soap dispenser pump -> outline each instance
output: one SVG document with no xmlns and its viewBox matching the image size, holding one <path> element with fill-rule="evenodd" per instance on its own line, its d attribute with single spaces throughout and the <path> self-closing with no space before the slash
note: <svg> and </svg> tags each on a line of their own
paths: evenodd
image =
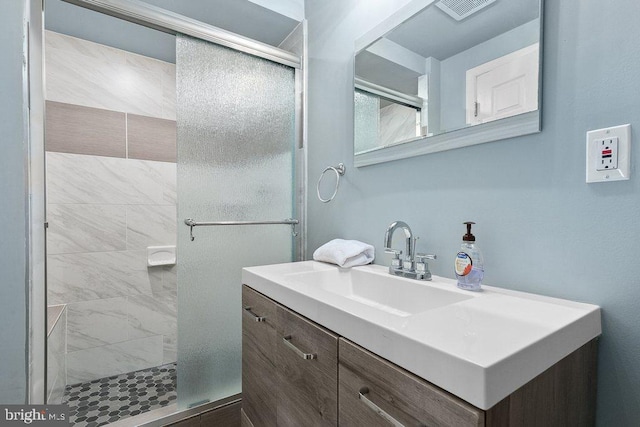
<svg viewBox="0 0 640 427">
<path fill-rule="evenodd" d="M 455 261 L 455 272 L 457 280 L 457 286 L 462 289 L 473 291 L 480 291 L 484 272 L 484 261 L 481 252 L 475 242 L 475 237 L 471 232 L 471 228 L 474 222 L 464 222 L 467 228 L 467 232 L 462 239 L 461 250 L 457 253 Z"/>
</svg>

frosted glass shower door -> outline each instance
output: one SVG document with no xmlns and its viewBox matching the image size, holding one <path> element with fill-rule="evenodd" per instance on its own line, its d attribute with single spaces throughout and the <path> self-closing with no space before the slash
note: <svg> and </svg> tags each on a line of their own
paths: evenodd
<svg viewBox="0 0 640 427">
<path fill-rule="evenodd" d="M 200 222 L 217 221 L 261 221 L 282 220 L 294 216 L 293 208 L 295 91 L 294 69 L 211 43 L 179 35 L 177 41 L 178 211 L 178 404 L 183 408 L 207 401 L 216 401 L 241 392 L 241 268 L 249 266 L 292 261 L 293 241 L 291 225 L 221 226 L 193 228 L 195 240 L 191 241 L 188 227 L 182 222 L 188 217 Z"/>
</svg>

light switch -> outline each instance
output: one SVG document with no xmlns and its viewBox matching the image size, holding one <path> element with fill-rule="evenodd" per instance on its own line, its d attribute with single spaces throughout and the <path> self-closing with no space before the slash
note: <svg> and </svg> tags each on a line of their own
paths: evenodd
<svg viewBox="0 0 640 427">
<path fill-rule="evenodd" d="M 587 132 L 586 143 L 586 183 L 628 180 L 630 176 L 630 147 L 631 137 L 630 124 L 595 130 Z"/>
</svg>

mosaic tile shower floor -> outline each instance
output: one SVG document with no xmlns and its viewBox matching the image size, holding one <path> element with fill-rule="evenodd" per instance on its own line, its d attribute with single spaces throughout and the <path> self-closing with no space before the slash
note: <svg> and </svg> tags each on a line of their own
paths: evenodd
<svg viewBox="0 0 640 427">
<path fill-rule="evenodd" d="M 73 427 L 98 427 L 124 418 L 133 416 L 168 405 L 176 400 L 176 364 L 173 363 L 144 370 L 67 386 L 64 393 L 63 402 L 69 406 L 69 418 Z"/>
</svg>

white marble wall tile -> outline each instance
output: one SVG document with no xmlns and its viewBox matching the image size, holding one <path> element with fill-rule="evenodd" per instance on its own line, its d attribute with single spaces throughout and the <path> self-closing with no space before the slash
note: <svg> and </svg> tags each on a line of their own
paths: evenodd
<svg viewBox="0 0 640 427">
<path fill-rule="evenodd" d="M 177 223 L 175 206 L 159 206 L 137 205 L 131 205 L 126 207 L 127 233 L 127 247 L 129 250 L 140 249 L 145 249 L 149 246 L 153 246 L 176 245 L 176 231 Z"/>
<path fill-rule="evenodd" d="M 156 268 L 147 268 L 147 251 L 124 251 L 120 252 L 106 252 L 48 255 L 48 298 L 50 304 L 70 303 L 75 302 L 140 294 L 151 294 L 165 291 L 163 279 L 163 271 Z"/>
<path fill-rule="evenodd" d="M 157 168 L 160 174 L 163 188 L 163 204 L 173 205 L 177 205 L 177 166 L 175 163 L 159 162 L 153 162 L 155 167 Z"/>
<path fill-rule="evenodd" d="M 152 72 L 111 61 L 84 55 L 77 52 L 54 48 L 49 48 L 45 50 L 46 73 L 46 96 L 47 100 L 157 117 L 163 117 L 163 95 L 161 85 L 154 83 L 161 80 L 161 74 Z"/>
<path fill-rule="evenodd" d="M 385 146 L 412 138 L 416 138 L 416 122 L 417 118 L 415 109 L 397 104 L 392 104 L 380 109 L 380 125 L 379 146 Z"/>
<path fill-rule="evenodd" d="M 126 249 L 126 216 L 123 207 L 114 205 L 54 204 L 48 204 L 47 216 L 49 226 L 47 234 L 47 246 L 48 254 L 55 254 L 85 252 L 116 251 Z"/>
<path fill-rule="evenodd" d="M 149 273 L 153 278 L 151 281 L 151 293 L 147 292 L 143 292 L 141 293 L 155 295 L 166 292 L 177 292 L 177 271 L 176 264 L 172 266 L 164 266 L 148 267 Z"/>
<path fill-rule="evenodd" d="M 122 53 L 126 64 L 131 67 L 143 69 L 149 72 L 161 74 L 168 73 L 175 73 L 175 64 L 170 63 L 150 57 L 125 51 L 120 50 Z"/>
<path fill-rule="evenodd" d="M 46 32 L 45 37 L 45 55 L 47 88 L 46 99 L 55 101 L 163 118 L 175 119 L 175 104 L 165 103 L 168 98 L 163 83 L 163 75 L 170 73 L 168 69 L 175 69 L 175 65 L 68 36 Z"/>
<path fill-rule="evenodd" d="M 133 203 L 128 204 L 175 205 L 177 200 L 176 191 L 176 183 L 177 175 L 175 163 L 145 160 L 128 159 L 125 174 L 127 181 L 133 184 L 140 183 L 145 184 L 143 188 L 153 195 L 153 202 Z"/>
<path fill-rule="evenodd" d="M 154 336 L 110 345 L 67 353 L 67 384 L 74 384 L 91 380 L 148 368 L 161 365 L 163 358 L 163 336 Z"/>
<path fill-rule="evenodd" d="M 165 62 L 73 37 L 45 31 L 45 52 L 47 88 L 46 99 L 61 102 L 175 120 L 175 64 Z"/>
<path fill-rule="evenodd" d="M 47 373 L 46 371 L 47 379 L 47 403 L 55 403 L 51 401 L 51 396 L 55 385 L 58 379 L 59 373 L 59 368 L 54 356 L 52 354 L 51 350 L 47 347 Z M 46 345 L 51 346 L 51 342 L 49 339 Z"/>
<path fill-rule="evenodd" d="M 164 205 L 175 204 L 175 180 L 171 182 L 172 176 L 171 168 L 175 169 L 175 164 L 165 164 L 161 162 L 146 161 L 76 154 L 47 152 L 46 156 L 47 162 L 47 189 L 48 203 L 53 204 L 141 204 Z"/>
<path fill-rule="evenodd" d="M 170 64 L 163 70 L 162 79 L 163 103 L 163 113 L 165 117 L 172 120 L 176 120 L 176 104 L 177 100 L 176 79 L 176 69 L 175 64 Z"/>
<path fill-rule="evenodd" d="M 167 266 L 163 267 L 162 276 L 163 290 L 168 291 L 177 292 L 177 266 L 176 265 L 172 266 Z"/>
<path fill-rule="evenodd" d="M 66 308 L 66 304 L 52 304 L 49 300 L 48 303 L 46 312 L 47 320 L 47 336 L 51 335 L 55 326 L 56 326 Z"/>
<path fill-rule="evenodd" d="M 173 363 L 177 361 L 177 333 L 174 332 L 174 334 L 167 336 L 163 336 L 163 364 Z"/>
<path fill-rule="evenodd" d="M 176 68 L 175 64 L 170 63 L 143 56 L 125 52 L 127 64 L 138 69 L 145 69 L 154 74 L 161 76 L 160 80 L 153 82 L 161 87 L 162 100 L 162 114 L 156 117 L 173 120 L 176 120 Z"/>
<path fill-rule="evenodd" d="M 66 311 L 64 309 L 47 340 L 47 403 L 52 404 L 60 404 L 62 400 L 64 389 L 66 385 L 66 315 Z"/>
<path fill-rule="evenodd" d="M 153 296 L 145 295 L 129 296 L 127 303 L 127 307 L 129 323 L 128 328 L 130 338 L 139 338 L 157 335 L 175 336 L 177 328 L 177 300 L 175 292 L 165 292 Z"/>
<path fill-rule="evenodd" d="M 61 374 L 56 376 L 52 383 L 47 383 L 47 385 L 50 390 L 50 392 L 47 397 L 47 404 L 52 404 L 56 405 L 61 404 L 64 396 L 64 392 L 66 385 L 66 371 Z M 62 355 L 61 359 L 64 364 L 65 357 L 66 356 Z M 47 365 L 47 369 L 50 369 L 49 365 Z"/>
<path fill-rule="evenodd" d="M 91 58 L 100 59 L 120 64 L 126 63 L 125 51 L 104 45 L 98 44 L 81 39 L 47 30 L 45 30 L 45 45 L 47 49 L 60 49 L 80 54 Z"/>
<path fill-rule="evenodd" d="M 113 298 L 67 304 L 67 348 L 69 352 L 123 342 L 128 340 L 128 322 L 127 301 L 125 297 Z"/>
</svg>

